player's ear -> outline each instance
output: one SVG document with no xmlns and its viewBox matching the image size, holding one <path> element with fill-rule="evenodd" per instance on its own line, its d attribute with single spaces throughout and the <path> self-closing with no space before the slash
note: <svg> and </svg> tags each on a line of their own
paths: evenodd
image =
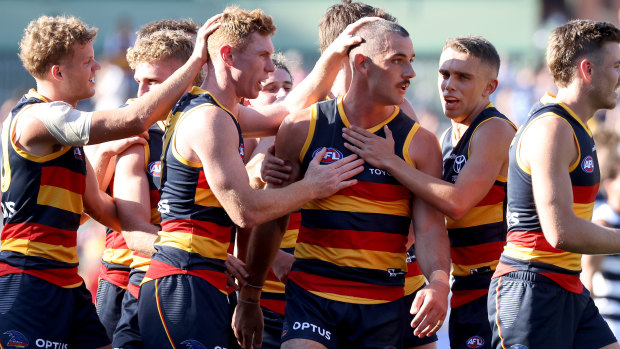
<svg viewBox="0 0 620 349">
<path fill-rule="evenodd" d="M 358 53 L 354 55 L 353 60 L 353 65 L 354 69 L 360 72 L 365 73 L 366 73 L 368 69 L 369 61 L 368 57 L 367 57 L 360 53 Z"/>
<path fill-rule="evenodd" d="M 63 79 L 60 65 L 52 65 L 49 69 L 49 71 L 52 77 L 53 78 L 57 80 L 61 80 Z"/>
<path fill-rule="evenodd" d="M 221 47 L 219 52 L 221 58 L 225 64 L 229 65 L 229 66 L 233 64 L 233 59 L 232 46 L 228 44 L 226 44 Z"/>
<path fill-rule="evenodd" d="M 581 77 L 583 79 L 589 83 L 592 79 L 592 65 L 591 61 L 587 58 L 584 58 L 579 61 L 578 69 L 578 73 Z"/>
</svg>

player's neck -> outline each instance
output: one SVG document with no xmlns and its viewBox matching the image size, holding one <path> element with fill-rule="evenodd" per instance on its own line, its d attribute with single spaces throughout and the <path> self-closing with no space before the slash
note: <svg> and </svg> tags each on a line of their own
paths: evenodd
<svg viewBox="0 0 620 349">
<path fill-rule="evenodd" d="M 71 96 L 64 96 L 60 88 L 48 81 L 41 80 L 37 80 L 36 83 L 37 87 L 36 88 L 37 92 L 42 96 L 49 102 L 58 101 L 62 101 L 72 105 L 74 109 L 79 101 Z"/>
<path fill-rule="evenodd" d="M 344 69 L 341 69 L 335 79 L 332 85 L 330 92 L 330 98 L 334 98 L 345 95 L 350 85 L 350 77 Z"/>
<path fill-rule="evenodd" d="M 210 71 L 209 74 L 201 86 L 202 89 L 208 91 L 220 104 L 231 112 L 236 116 L 241 98 L 236 93 L 235 87 L 230 78 L 219 77 L 215 74 L 210 74 Z"/>
<path fill-rule="evenodd" d="M 598 108 L 593 107 L 590 102 L 588 94 L 581 92 L 582 91 L 574 86 L 570 85 L 568 87 L 559 89 L 555 99 L 564 104 L 574 112 L 581 121 L 585 124 L 588 120 L 592 118 L 597 109 Z"/>
<path fill-rule="evenodd" d="M 363 128 L 368 129 L 381 123 L 391 116 L 394 113 L 396 106 L 392 105 L 385 105 L 376 103 L 373 99 L 362 94 L 350 93 L 355 91 L 349 91 L 343 98 L 343 108 L 350 123 Z"/>
</svg>

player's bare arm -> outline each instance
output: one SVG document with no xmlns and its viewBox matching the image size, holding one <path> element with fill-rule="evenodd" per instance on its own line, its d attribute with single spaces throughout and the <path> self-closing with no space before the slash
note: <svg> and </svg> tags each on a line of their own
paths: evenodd
<svg viewBox="0 0 620 349">
<path fill-rule="evenodd" d="M 449 241 L 445 226 L 445 220 L 443 214 L 424 201 L 419 195 L 415 195 L 412 206 L 413 228 L 415 236 L 416 252 L 418 263 L 429 284 L 418 292 L 412 304 L 411 311 L 415 316 L 411 325 L 416 336 L 423 337 L 433 335 L 441 326 L 445 318 L 448 306 L 448 295 L 450 291 L 448 280 L 448 275 L 450 268 L 450 258 Z M 424 128 L 420 128 L 414 137 L 409 148 L 411 159 L 419 171 L 435 179 L 441 177 L 442 165 L 442 159 L 436 137 Z"/>
<path fill-rule="evenodd" d="M 547 116 L 535 121 L 524 132 L 518 145 L 518 156 L 520 163 L 531 170 L 533 193 L 543 233 L 546 239 L 553 247 L 574 253 L 595 254 L 607 254 L 620 252 L 620 235 L 618 230 L 600 226 L 587 220 L 577 217 L 573 210 L 573 195 L 569 171 L 570 166 L 578 159 L 577 148 L 572 130 L 568 124 L 557 116 Z"/>
<path fill-rule="evenodd" d="M 507 156 L 509 147 L 515 132 L 514 128 L 501 119 L 492 119 L 480 125 L 471 142 L 470 155 L 454 184 L 444 181 L 440 178 L 430 176 L 417 169 L 412 168 L 394 154 L 394 148 L 391 133 L 386 126 L 386 138 L 382 138 L 356 126 L 343 130 L 343 137 L 354 146 L 348 148 L 361 156 L 364 160 L 377 167 L 387 170 L 415 194 L 420 196 L 436 208 L 451 218 L 457 220 L 461 218 L 482 199 L 489 191 L 498 175 L 507 173 Z"/>
<path fill-rule="evenodd" d="M 155 252 L 153 244 L 157 236 L 158 228 L 151 223 L 151 205 L 148 181 L 145 169 L 146 163 L 145 156 L 145 147 L 141 145 L 134 145 L 119 155 L 117 159 L 114 181 L 114 199 L 122 229 L 122 233 L 129 248 L 134 251 L 150 256 Z"/>
</svg>

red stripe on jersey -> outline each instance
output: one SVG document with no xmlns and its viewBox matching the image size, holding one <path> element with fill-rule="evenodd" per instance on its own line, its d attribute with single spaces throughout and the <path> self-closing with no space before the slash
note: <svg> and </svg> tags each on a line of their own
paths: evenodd
<svg viewBox="0 0 620 349">
<path fill-rule="evenodd" d="M 160 194 L 158 190 L 150 190 L 149 193 L 150 203 L 150 207 L 153 208 L 157 208 L 159 200 L 160 200 Z"/>
<path fill-rule="evenodd" d="M 129 249 L 123 236 L 122 233 L 114 231 L 109 232 L 111 233 L 106 234 L 105 248 L 109 249 Z"/>
<path fill-rule="evenodd" d="M 404 290 L 403 286 L 396 286 L 392 287 L 345 280 L 334 279 L 330 278 L 298 271 L 291 271 L 288 278 L 293 281 L 306 290 L 311 291 L 321 292 L 376 300 L 392 301 L 404 297 Z"/>
<path fill-rule="evenodd" d="M 273 299 L 265 299 L 261 298 L 260 301 L 260 306 L 283 316 L 284 316 L 285 308 L 285 301 Z"/>
<path fill-rule="evenodd" d="M 205 174 L 203 170 L 200 170 L 196 187 L 198 188 L 205 189 L 209 189 L 210 187 L 206 179 L 206 178 Z"/>
<path fill-rule="evenodd" d="M 528 232 L 522 231 L 514 231 L 508 233 L 507 241 L 519 246 L 530 248 L 533 248 L 534 250 L 557 253 L 562 253 L 566 251 L 557 249 L 551 246 L 544 236 L 543 232 L 536 232 L 532 231 Z"/>
<path fill-rule="evenodd" d="M 107 269 L 102 263 L 99 272 L 99 278 L 107 281 L 121 288 L 126 288 L 129 283 L 129 271 L 127 270 Z"/>
<path fill-rule="evenodd" d="M 498 260 L 506 243 L 505 241 L 500 241 L 496 242 L 491 242 L 473 246 L 459 247 L 452 247 L 451 250 L 452 262 L 461 265 L 474 265 Z"/>
<path fill-rule="evenodd" d="M 138 285 L 134 285 L 130 283 L 127 286 L 127 291 L 129 291 L 132 296 L 137 299 L 139 298 L 139 294 L 140 286 Z"/>
<path fill-rule="evenodd" d="M 11 274 L 22 273 L 31 275 L 39 278 L 61 287 L 65 287 L 69 286 L 76 287 L 80 286 L 83 281 L 81 277 L 78 274 L 78 268 L 44 269 L 45 270 L 22 269 L 0 262 L 0 276 Z"/>
<path fill-rule="evenodd" d="M 311 229 L 301 226 L 298 238 L 297 243 L 306 243 L 328 248 L 357 249 L 398 253 L 405 253 L 405 245 L 407 241 L 407 236 L 396 234 L 377 232 L 348 230 L 326 229 Z"/>
<path fill-rule="evenodd" d="M 287 230 L 299 229 L 299 228 L 301 224 L 301 212 L 297 211 L 299 212 L 295 212 L 291 213 L 289 220 L 289 224 L 288 225 Z"/>
<path fill-rule="evenodd" d="M 180 219 L 176 220 L 169 220 L 161 223 L 162 230 L 168 232 L 179 232 L 190 233 L 194 235 L 210 238 L 223 243 L 230 242 L 231 238 L 231 231 L 232 227 L 228 226 L 221 226 L 212 222 L 190 219 Z"/>
<path fill-rule="evenodd" d="M 538 274 L 540 274 L 545 276 L 551 279 L 565 289 L 569 291 L 580 295 L 583 291 L 583 284 L 578 276 L 569 275 L 561 273 L 543 272 Z"/>
<path fill-rule="evenodd" d="M 416 262 L 412 262 L 407 264 L 407 273 L 405 276 L 406 278 L 413 277 L 417 276 L 422 275 L 422 272 L 417 261 Z"/>
<path fill-rule="evenodd" d="M 208 270 L 188 270 L 180 269 L 157 260 L 151 260 L 151 264 L 149 269 L 146 274 L 145 278 L 156 279 L 171 275 L 177 275 L 179 274 L 196 276 L 201 278 L 208 282 L 219 290 L 227 293 L 226 286 L 227 278 L 225 273 Z"/>
<path fill-rule="evenodd" d="M 589 204 L 595 201 L 596 194 L 598 193 L 599 183 L 595 185 L 591 186 L 578 186 L 572 185 L 573 195 L 573 202 L 580 204 Z"/>
<path fill-rule="evenodd" d="M 493 185 L 491 189 L 487 194 L 476 206 L 476 207 L 489 205 L 501 203 L 504 201 L 505 197 L 505 188 L 501 186 L 497 185 Z"/>
<path fill-rule="evenodd" d="M 76 232 L 74 231 L 58 229 L 50 226 L 37 223 L 11 223 L 6 225 L 5 225 L 2 231 L 2 240 L 12 239 L 12 238 L 28 240 L 57 246 L 61 246 L 69 248 L 76 246 L 77 242 Z"/>
<path fill-rule="evenodd" d="M 488 294 L 488 289 L 477 289 L 475 290 L 462 290 L 454 291 L 451 298 L 450 305 L 453 308 L 458 307 L 473 301 L 487 294 Z"/>
<path fill-rule="evenodd" d="M 41 168 L 41 185 L 45 185 L 57 187 L 65 189 L 78 194 L 83 195 L 85 191 L 85 175 L 60 167 L 53 166 L 49 167 L 45 167 Z"/>
<path fill-rule="evenodd" d="M 492 277 L 493 278 L 501 277 L 502 276 L 511 272 L 517 271 L 517 269 L 505 264 L 500 261 L 496 267 L 496 270 Z"/>
<path fill-rule="evenodd" d="M 375 201 L 393 201 L 412 198 L 411 192 L 404 187 L 400 185 L 377 183 L 363 181 L 359 181 L 356 185 L 349 187 L 338 192 L 337 194 L 346 196 L 359 197 Z"/>
</svg>

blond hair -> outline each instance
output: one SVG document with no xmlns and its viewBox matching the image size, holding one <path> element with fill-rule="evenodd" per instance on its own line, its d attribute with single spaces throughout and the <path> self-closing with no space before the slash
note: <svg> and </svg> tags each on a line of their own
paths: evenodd
<svg viewBox="0 0 620 349">
<path fill-rule="evenodd" d="M 271 16 L 267 15 L 260 9 L 249 11 L 241 9 L 235 6 L 229 6 L 223 11 L 223 15 L 220 20 L 221 25 L 208 39 L 208 46 L 211 59 L 214 59 L 218 54 L 219 50 L 223 45 L 228 44 L 232 45 L 239 49 L 243 49 L 248 43 L 248 38 L 252 33 L 257 32 L 263 35 L 275 35 L 276 27 L 273 23 Z"/>
<path fill-rule="evenodd" d="M 31 21 L 24 31 L 24 34 L 20 42 L 20 51 L 18 55 L 26 69 L 34 78 L 43 78 L 51 65 L 58 64 L 61 59 L 73 53 L 73 48 L 76 43 L 82 45 L 93 41 L 97 33 L 97 28 L 91 27 L 84 23 L 79 19 L 75 17 L 59 16 L 54 17 L 46 16 L 41 16 L 38 19 Z"/>
<path fill-rule="evenodd" d="M 171 58 L 176 59 L 182 62 L 186 62 L 192 54 L 194 46 L 194 41 L 192 35 L 180 30 L 160 30 L 137 38 L 135 44 L 127 50 L 126 58 L 131 68 L 135 69 L 140 62 L 147 62 L 152 63 Z"/>
</svg>

